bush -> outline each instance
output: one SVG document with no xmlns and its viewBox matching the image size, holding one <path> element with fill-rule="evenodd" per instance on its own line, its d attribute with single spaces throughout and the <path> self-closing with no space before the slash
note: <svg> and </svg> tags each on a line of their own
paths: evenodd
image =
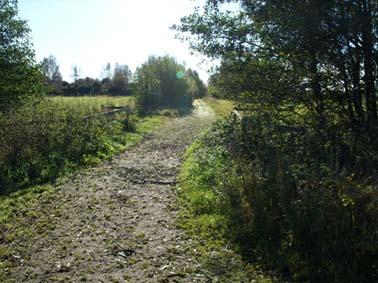
<svg viewBox="0 0 378 283">
<path fill-rule="evenodd" d="M 212 214 L 223 216 L 228 227 L 224 234 L 238 244 L 244 256 L 250 260 L 260 257 L 269 265 L 280 269 L 283 274 L 299 281 L 308 280 L 316 282 L 372 282 L 378 279 L 378 211 L 377 180 L 369 176 L 376 176 L 376 158 L 374 145 L 367 147 L 363 138 L 354 144 L 355 151 L 343 150 L 339 149 L 351 143 L 348 136 L 343 136 L 340 129 L 338 140 L 326 139 L 320 144 L 318 134 L 308 131 L 295 130 L 277 126 L 278 121 L 273 121 L 263 114 L 254 114 L 238 125 L 231 122 L 218 122 L 190 153 L 184 167 L 185 174 L 184 196 L 190 200 L 186 201 L 197 216 Z M 369 171 L 359 167 L 363 160 L 369 160 Z M 341 160 L 347 157 L 353 166 L 343 166 Z M 198 201 L 198 194 L 213 196 Z"/>
<path fill-rule="evenodd" d="M 142 114 L 151 113 L 156 110 L 166 108 L 191 108 L 193 99 L 201 93 L 202 96 L 205 93 L 206 89 L 204 85 L 196 73 L 191 70 L 186 70 L 184 65 L 177 63 L 175 59 L 169 56 L 159 57 L 151 56 L 147 62 L 137 69 L 135 76 L 135 85 L 136 103 L 138 111 Z"/>
<path fill-rule="evenodd" d="M 91 156 L 103 158 L 114 153 L 125 141 L 124 128 L 126 124 L 128 130 L 134 127 L 121 121 L 126 118 L 121 116 L 116 120 L 109 121 L 102 117 L 89 117 L 93 113 L 89 108 L 71 107 L 64 106 L 48 101 L 43 101 L 38 103 L 26 105 L 11 114 L 0 116 L 0 142 L 2 146 L 0 150 L 0 193 L 6 193 L 27 186 L 53 180 L 64 171 L 79 164 L 93 163 Z"/>
</svg>

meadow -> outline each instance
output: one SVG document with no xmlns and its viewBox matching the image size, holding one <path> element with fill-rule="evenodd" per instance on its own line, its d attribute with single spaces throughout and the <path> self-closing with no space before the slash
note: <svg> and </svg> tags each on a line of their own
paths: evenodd
<svg viewBox="0 0 378 283">
<path fill-rule="evenodd" d="M 78 107 L 87 109 L 91 109 L 97 112 L 103 111 L 105 109 L 115 107 L 130 107 L 133 109 L 135 106 L 135 98 L 130 96 L 107 96 L 80 96 L 76 97 L 68 96 L 55 96 L 48 98 L 53 102 L 63 106 L 71 108 L 72 107 Z"/>
</svg>

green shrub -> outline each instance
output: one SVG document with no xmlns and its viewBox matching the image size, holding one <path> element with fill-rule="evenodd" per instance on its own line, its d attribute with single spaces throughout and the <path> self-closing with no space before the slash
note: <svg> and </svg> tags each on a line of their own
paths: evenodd
<svg viewBox="0 0 378 283">
<path fill-rule="evenodd" d="M 167 56 L 159 57 L 151 56 L 145 63 L 136 70 L 135 79 L 136 107 L 141 114 L 148 114 L 160 109 L 169 108 L 191 108 L 193 100 L 200 92 L 202 96 L 206 90 L 205 86 L 199 78 L 197 73 L 190 70 L 186 70 L 184 65 L 179 63 L 172 57 Z"/>
<path fill-rule="evenodd" d="M 100 159 L 113 154 L 127 141 L 124 133 L 126 116 L 120 114 L 117 119 L 109 120 L 103 117 L 91 117 L 92 112 L 90 108 L 69 107 L 48 101 L 43 101 L 38 103 L 27 105 L 20 108 L 12 113 L 0 117 L 0 141 L 1 145 L 0 152 L 0 193 L 6 193 L 27 186 L 53 180 L 67 170 L 77 165 L 94 164 Z M 134 128 L 129 120 L 127 130 Z"/>
<path fill-rule="evenodd" d="M 377 180 L 372 177 L 377 167 L 373 163 L 376 159 L 374 145 L 363 147 L 365 141 L 361 138 L 354 146 L 358 150 L 343 153 L 331 139 L 324 139 L 323 143 L 319 143 L 318 133 L 285 130 L 267 117 L 256 114 L 251 116 L 241 124 L 235 124 L 230 121 L 220 121 L 188 151 L 182 177 L 184 181 L 181 197 L 183 201 L 189 208 L 194 219 L 213 215 L 221 218 L 227 229 L 221 226 L 215 233 L 220 233 L 232 240 L 238 245 L 243 255 L 250 261 L 261 257 L 266 264 L 280 269 L 283 274 L 297 281 L 309 280 L 313 282 L 372 282 L 378 279 L 378 213 Z M 336 159 L 333 152 L 337 152 L 343 158 L 349 158 L 354 167 L 344 166 Z M 348 136 L 342 136 L 339 130 L 338 146 L 344 147 L 350 143 Z M 369 160 L 370 170 L 360 170 L 364 160 Z M 206 229 L 202 221 L 194 221 L 197 225 L 201 225 Z"/>
</svg>

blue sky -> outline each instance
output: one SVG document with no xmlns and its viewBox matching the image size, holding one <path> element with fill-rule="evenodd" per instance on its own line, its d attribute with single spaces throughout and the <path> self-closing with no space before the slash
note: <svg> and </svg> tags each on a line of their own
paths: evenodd
<svg viewBox="0 0 378 283">
<path fill-rule="evenodd" d="M 180 17 L 190 14 L 196 6 L 201 5 L 203 0 L 65 0 L 19 0 L 19 14 L 21 18 L 27 20 L 32 31 L 31 34 L 38 61 L 51 54 L 56 57 L 62 73 L 65 80 L 71 80 L 71 68 L 75 64 L 80 68 L 82 77 L 88 76 L 100 77 L 101 70 L 107 62 L 126 64 L 133 70 L 147 59 L 149 55 L 162 55 L 169 54 L 181 62 L 185 61 L 187 66 L 197 70 L 205 81 L 208 77 L 207 70 L 211 65 L 210 61 L 200 64 L 204 58 L 198 55 L 191 55 L 187 44 L 174 38 L 175 32 L 168 28 L 179 21 Z"/>
</svg>

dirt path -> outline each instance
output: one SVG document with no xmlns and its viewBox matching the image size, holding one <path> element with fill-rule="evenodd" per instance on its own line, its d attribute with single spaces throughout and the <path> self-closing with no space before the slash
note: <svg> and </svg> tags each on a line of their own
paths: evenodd
<svg viewBox="0 0 378 283">
<path fill-rule="evenodd" d="M 198 133 L 210 125 L 214 118 L 214 112 L 201 101 L 195 101 L 196 110 L 191 116 L 175 119 L 148 137 L 137 147 L 100 166 L 83 172 L 57 188 L 52 199 L 42 202 L 40 215 L 30 224 L 35 231 L 23 242 L 19 239 L 13 244 L 24 245 L 24 250 L 15 259 L 15 266 L 9 274 L 9 282 L 77 282 L 81 281 L 96 282 L 211 282 L 199 263 L 191 255 L 191 241 L 175 225 L 177 210 L 175 200 L 174 186 L 184 150 L 194 139 Z"/>
</svg>

